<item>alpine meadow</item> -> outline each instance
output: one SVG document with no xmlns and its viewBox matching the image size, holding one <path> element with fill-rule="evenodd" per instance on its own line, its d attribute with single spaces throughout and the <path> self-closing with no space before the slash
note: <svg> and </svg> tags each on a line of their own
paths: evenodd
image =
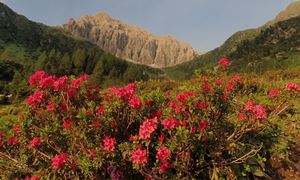
<svg viewBox="0 0 300 180">
<path fill-rule="evenodd" d="M 183 34 L 180 38 L 168 35 L 158 35 L 144 29 L 151 25 L 150 18 L 161 11 L 148 12 L 162 3 L 159 10 L 172 1 L 160 2 L 145 9 L 143 13 L 134 8 L 143 5 L 135 0 L 128 1 L 130 9 L 121 8 L 124 2 L 102 2 L 76 0 L 69 10 L 64 6 L 66 0 L 49 5 L 49 9 L 60 6 L 65 9 L 51 16 L 40 2 L 33 6 L 12 0 L 0 1 L 0 179 L 30 180 L 57 179 L 69 180 L 90 179 L 94 180 L 109 179 L 115 180 L 132 179 L 150 180 L 171 179 L 237 180 L 300 180 L 300 1 L 294 1 L 281 11 L 273 11 L 279 15 L 259 27 L 237 31 L 220 46 L 207 52 L 195 48 L 195 41 L 191 44 L 181 41 L 189 32 L 184 31 L 177 17 L 162 18 L 174 11 L 164 10 L 164 14 L 154 21 L 158 32 L 168 26 Z M 131 17 L 132 11 L 136 13 L 132 21 L 140 19 L 146 24 L 143 28 L 126 23 L 102 11 L 106 8 L 108 12 L 118 15 L 124 13 L 124 19 Z M 16 12 L 23 12 L 33 18 L 43 15 L 63 23 L 50 26 L 30 19 Z M 63 21 L 59 17 L 68 17 L 75 12 L 81 17 Z M 72 9 L 79 1 L 83 3 L 78 12 Z M 81 12 L 95 12 L 89 9 L 97 9 L 96 15 L 86 15 Z M 227 2 L 220 2 L 225 8 L 235 1 L 231 0 Z M 223 23 L 224 31 L 233 24 L 228 18 L 228 25 Z M 212 11 L 212 6 L 205 0 L 202 4 Z M 196 15 L 195 8 L 191 8 L 189 16 Z M 180 4 L 186 6 L 194 0 L 188 0 Z M 211 39 L 219 38 L 210 30 Z M 168 20 L 159 26 L 159 18 Z M 196 27 L 191 25 L 190 31 L 194 31 Z M 272 11 L 266 7 L 265 12 Z"/>
</svg>

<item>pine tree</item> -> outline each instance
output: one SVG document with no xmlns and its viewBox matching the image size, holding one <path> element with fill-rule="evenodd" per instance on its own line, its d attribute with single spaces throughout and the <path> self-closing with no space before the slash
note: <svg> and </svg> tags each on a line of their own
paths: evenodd
<svg viewBox="0 0 300 180">
<path fill-rule="evenodd" d="M 65 53 L 62 58 L 59 65 L 59 70 L 58 74 L 61 75 L 65 75 L 63 74 L 67 75 L 71 74 L 72 70 L 72 63 L 70 57 L 68 53 Z"/>
<path fill-rule="evenodd" d="M 45 51 L 38 57 L 38 58 L 35 65 L 34 70 L 36 71 L 43 70 L 45 67 L 46 63 L 48 59 L 48 57 Z"/>
<path fill-rule="evenodd" d="M 72 58 L 75 69 L 75 74 L 79 74 L 83 72 L 85 68 L 86 64 L 85 60 L 86 60 L 85 50 L 80 48 L 78 48 L 78 50 L 77 48 L 73 54 Z"/>
</svg>

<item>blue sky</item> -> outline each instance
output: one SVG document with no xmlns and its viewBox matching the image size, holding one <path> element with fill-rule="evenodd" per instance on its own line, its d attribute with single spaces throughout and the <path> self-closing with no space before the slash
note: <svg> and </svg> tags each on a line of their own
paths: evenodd
<svg viewBox="0 0 300 180">
<path fill-rule="evenodd" d="M 181 41 L 189 42 L 195 49 L 202 51 L 208 51 L 220 45 L 230 36 L 235 32 L 244 29 L 257 27 L 272 19 L 293 0 L 0 0 L 17 12 L 25 16 L 34 21 L 41 22 L 48 25 L 60 25 L 68 21 L 69 18 L 77 18 L 83 15 L 93 15 L 100 11 L 108 13 L 113 17 L 121 20 L 126 23 L 136 25 L 145 29 L 156 35 L 170 35 L 174 36 Z"/>
</svg>

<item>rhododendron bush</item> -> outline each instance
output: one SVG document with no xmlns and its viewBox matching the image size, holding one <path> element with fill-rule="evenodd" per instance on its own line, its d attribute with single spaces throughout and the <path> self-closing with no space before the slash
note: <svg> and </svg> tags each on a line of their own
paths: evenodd
<svg viewBox="0 0 300 180">
<path fill-rule="evenodd" d="M 256 89 L 237 75 L 226 75 L 226 70 L 231 63 L 223 57 L 218 64 L 218 70 L 192 80 L 172 90 L 164 90 L 157 87 L 150 90 L 143 87 L 145 83 L 133 83 L 123 87 L 115 87 L 104 90 L 88 81 L 88 75 L 84 75 L 78 78 L 64 76 L 60 77 L 51 76 L 42 71 L 37 72 L 30 77 L 29 83 L 33 91 L 27 100 L 28 108 L 20 116 L 19 121 L 2 130 L 0 134 L 0 157 L 8 162 L 7 167 L 12 172 L 12 177 L 34 179 L 53 178 L 72 179 L 76 178 L 101 179 L 109 178 L 114 179 L 179 179 L 184 178 L 209 179 L 226 178 L 233 179 L 240 176 L 261 176 L 260 172 L 264 171 L 265 157 L 271 153 L 273 146 L 278 140 L 277 136 L 281 131 L 276 122 L 292 117 L 295 110 L 288 99 L 299 98 L 299 86 L 295 83 L 290 83 L 283 87 L 265 90 L 263 99 L 255 97 Z"/>
</svg>

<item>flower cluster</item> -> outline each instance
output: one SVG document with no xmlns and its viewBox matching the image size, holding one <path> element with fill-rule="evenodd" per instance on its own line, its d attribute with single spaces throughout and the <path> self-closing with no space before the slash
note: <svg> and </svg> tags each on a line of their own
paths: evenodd
<svg viewBox="0 0 300 180">
<path fill-rule="evenodd" d="M 60 153 L 62 154 L 55 155 L 53 159 L 52 160 L 52 167 L 53 169 L 57 169 L 61 168 L 65 165 L 67 161 L 69 156 L 67 155 L 69 154 L 64 153 Z"/>
<path fill-rule="evenodd" d="M 142 106 L 143 106 L 140 98 L 138 97 L 134 97 L 130 99 L 129 102 L 129 106 L 133 108 L 142 108 Z"/>
<path fill-rule="evenodd" d="M 231 63 L 230 62 L 227 58 L 221 58 L 218 62 L 218 63 L 221 67 L 225 69 L 229 67 Z"/>
<path fill-rule="evenodd" d="M 250 100 L 250 101 L 247 102 L 244 107 L 244 111 L 249 112 L 251 112 L 253 116 L 254 121 L 255 120 L 262 119 L 266 119 L 267 117 L 266 109 L 262 105 L 258 105 L 254 103 L 254 102 Z M 242 116 L 240 113 L 239 118 L 242 119 L 247 119 L 247 116 L 243 114 Z"/>
<path fill-rule="evenodd" d="M 139 132 L 139 139 L 148 139 L 150 138 L 152 133 L 156 130 L 158 122 L 157 117 L 152 118 L 154 119 L 149 119 L 145 121 L 140 125 Z"/>
<path fill-rule="evenodd" d="M 17 160 L 24 163 L 24 172 L 34 172 L 21 176 L 38 175 L 62 179 L 79 177 L 85 179 L 133 179 L 149 178 L 154 179 L 199 179 L 210 176 L 213 172 L 225 176 L 229 170 L 242 169 L 249 158 L 258 159 L 265 156 L 264 152 L 271 152 L 263 146 L 266 141 L 274 141 L 270 138 L 270 132 L 274 132 L 272 124 L 273 119 L 278 120 L 289 117 L 294 111 L 293 106 L 289 104 L 288 97 L 298 97 L 299 86 L 294 83 L 288 83 L 285 88 L 259 89 L 257 84 L 249 84 L 247 78 L 241 75 L 227 75 L 222 71 L 213 72 L 186 82 L 172 85 L 168 82 L 159 82 L 159 88 L 156 81 L 133 83 L 123 87 L 113 87 L 103 91 L 97 86 L 87 83 L 88 75 L 84 75 L 78 78 L 64 76 L 58 77 L 39 71 L 30 77 L 29 84 L 34 92 L 28 97 L 27 101 L 29 108 L 24 112 L 18 123 L 9 124 L 8 128 L 0 131 L 0 151 L 10 160 Z M 218 65 L 224 70 L 230 66 L 229 60 L 224 58 L 219 61 Z M 251 138 L 259 134 L 260 138 Z M 245 103 L 245 98 L 250 100 Z"/>
<path fill-rule="evenodd" d="M 179 122 L 174 119 L 176 118 L 170 117 L 172 118 L 164 119 L 162 122 L 162 124 L 165 129 L 173 129 L 177 127 L 177 126 L 181 124 Z"/>
<path fill-rule="evenodd" d="M 292 82 L 286 84 L 286 89 L 290 91 L 296 91 L 300 92 L 300 86 L 299 86 L 295 83 L 290 83 Z"/>
<path fill-rule="evenodd" d="M 107 94 L 117 96 L 115 97 L 121 98 L 130 99 L 133 95 L 135 91 L 137 86 L 136 85 L 135 83 L 131 83 L 124 87 L 120 88 L 118 88 L 114 87 L 107 90 Z"/>
<path fill-rule="evenodd" d="M 31 87 L 39 85 L 40 81 L 46 77 L 46 75 L 47 77 L 46 72 L 42 71 L 39 71 L 35 73 L 36 74 L 31 75 L 28 82 L 30 86 L 33 86 Z"/>
<path fill-rule="evenodd" d="M 139 148 L 132 152 L 131 156 L 131 160 L 133 164 L 138 165 L 145 165 L 147 162 L 147 150 L 142 150 L 139 146 Z"/>
<path fill-rule="evenodd" d="M 164 162 L 165 161 L 166 161 L 170 158 L 171 154 L 170 150 L 166 147 L 165 146 L 161 146 L 158 150 L 156 156 L 156 158 Z"/>
<path fill-rule="evenodd" d="M 34 148 L 40 145 L 41 143 L 41 141 L 39 137 L 36 137 L 32 139 L 33 140 L 29 142 L 30 147 Z"/>
<path fill-rule="evenodd" d="M 113 152 L 115 149 L 116 140 L 114 138 L 110 137 L 106 137 L 103 139 L 103 143 L 104 149 L 108 152 Z"/>
</svg>

